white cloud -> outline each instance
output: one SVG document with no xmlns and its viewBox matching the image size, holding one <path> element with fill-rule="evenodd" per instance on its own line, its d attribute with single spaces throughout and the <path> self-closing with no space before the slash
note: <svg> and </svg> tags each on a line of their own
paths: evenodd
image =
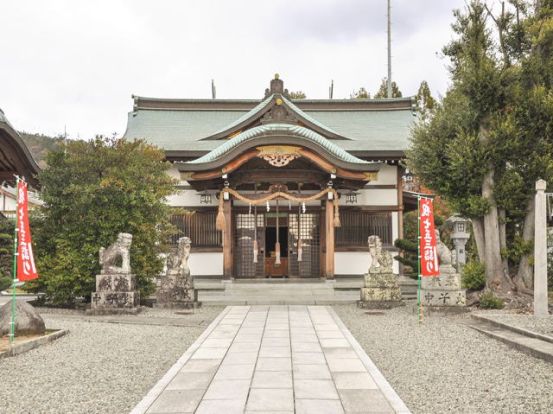
<svg viewBox="0 0 553 414">
<path fill-rule="evenodd" d="M 227 0 L 99 0 L 93 1 L 61 0 L 4 2 L 0 16 L 0 47 L 2 51 L 0 70 L 0 106 L 17 129 L 50 134 L 62 133 L 66 125 L 69 136 L 85 138 L 98 134 L 124 133 L 127 113 L 132 107 L 131 94 L 161 97 L 210 97 L 210 79 L 215 78 L 219 98 L 261 98 L 273 74 L 278 71 L 290 90 L 303 90 L 311 98 L 326 98 L 331 78 L 335 83 L 335 98 L 347 97 L 353 89 L 364 86 L 374 93 L 386 71 L 386 0 L 279 0 L 273 1 Z M 447 86 L 446 63 L 435 55 L 450 38 L 451 8 L 463 6 L 464 0 L 393 0 L 393 60 L 394 77 L 405 94 L 414 94 L 421 80 L 426 78 L 434 91 L 444 93 Z"/>
</svg>

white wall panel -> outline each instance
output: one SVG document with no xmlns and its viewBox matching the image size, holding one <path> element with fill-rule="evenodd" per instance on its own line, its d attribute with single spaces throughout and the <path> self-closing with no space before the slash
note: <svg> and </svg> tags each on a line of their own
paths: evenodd
<svg viewBox="0 0 553 414">
<path fill-rule="evenodd" d="M 189 265 L 192 276 L 215 275 L 223 275 L 223 252 L 194 252 L 193 247 L 189 260 Z"/>
</svg>

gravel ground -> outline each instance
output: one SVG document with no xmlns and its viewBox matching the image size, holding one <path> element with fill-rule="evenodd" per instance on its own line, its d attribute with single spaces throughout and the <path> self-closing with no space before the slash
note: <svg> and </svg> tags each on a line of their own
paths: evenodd
<svg viewBox="0 0 553 414">
<path fill-rule="evenodd" d="M 532 315 L 524 314 L 511 314 L 503 312 L 502 313 L 494 312 L 478 312 L 478 314 L 497 321 L 503 323 L 532 331 L 551 336 L 553 336 L 553 315 L 542 318 L 537 318 Z"/>
<path fill-rule="evenodd" d="M 140 314 L 141 317 L 165 318 L 180 317 L 190 321 L 190 326 L 184 327 L 102 323 L 100 316 L 93 322 L 89 322 L 90 317 L 80 319 L 75 316 L 83 314 L 73 311 L 42 310 L 47 329 L 61 328 L 70 330 L 69 334 L 49 344 L 15 357 L 0 360 L 0 413 L 111 413 L 128 413 L 205 329 L 210 322 L 222 311 L 223 307 L 205 307 L 195 311 L 193 315 L 179 316 L 168 310 L 148 310 Z"/>
<path fill-rule="evenodd" d="M 471 321 L 468 315 L 425 317 L 421 326 L 417 323 L 416 306 L 410 302 L 407 306 L 385 311 L 385 315 L 368 315 L 354 305 L 333 306 L 336 311 L 355 337 L 411 410 L 415 413 L 534 413 L 551 413 L 553 409 L 553 365 L 512 349 L 500 342 L 484 336 L 464 324 Z"/>
</svg>

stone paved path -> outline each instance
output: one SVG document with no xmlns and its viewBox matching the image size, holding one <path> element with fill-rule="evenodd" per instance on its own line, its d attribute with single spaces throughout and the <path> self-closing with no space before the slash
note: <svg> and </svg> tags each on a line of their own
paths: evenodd
<svg viewBox="0 0 553 414">
<path fill-rule="evenodd" d="M 244 413 L 301 413 L 318 414 L 361 413 L 410 413 L 408 409 L 331 308 L 324 306 L 299 306 L 228 306 L 135 408 L 132 413 L 164 414 L 169 413 L 225 414 Z"/>
</svg>

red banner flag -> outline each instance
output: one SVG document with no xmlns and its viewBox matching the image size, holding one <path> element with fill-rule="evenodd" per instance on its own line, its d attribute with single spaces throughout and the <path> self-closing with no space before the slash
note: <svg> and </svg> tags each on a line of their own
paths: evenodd
<svg viewBox="0 0 553 414">
<path fill-rule="evenodd" d="M 18 186 L 17 215 L 18 241 L 17 272 L 17 278 L 21 281 L 28 281 L 38 278 L 38 274 L 36 268 L 33 255 L 28 213 L 28 199 L 27 184 L 23 181 L 19 181 Z"/>
<path fill-rule="evenodd" d="M 435 231 L 433 208 L 432 200 L 423 198 L 419 200 L 419 217 L 420 235 L 419 246 L 421 270 L 421 276 L 439 276 L 439 268 L 437 250 L 437 243 Z"/>
</svg>

